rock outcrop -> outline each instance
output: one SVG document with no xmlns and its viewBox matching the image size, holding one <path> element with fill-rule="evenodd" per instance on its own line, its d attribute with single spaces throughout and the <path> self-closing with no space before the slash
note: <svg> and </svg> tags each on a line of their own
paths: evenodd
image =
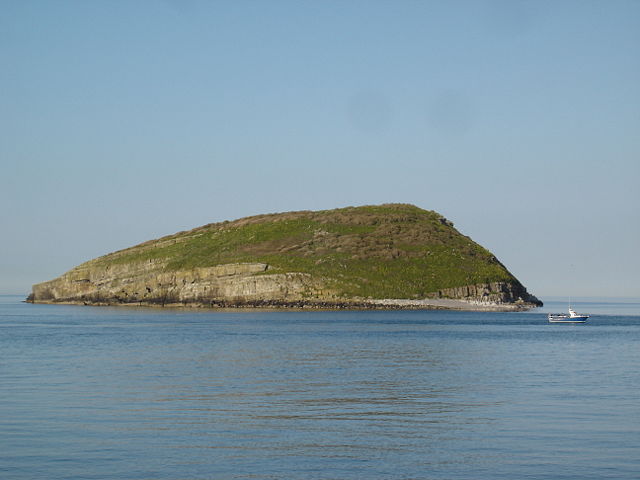
<svg viewBox="0 0 640 480">
<path fill-rule="evenodd" d="M 210 225 L 149 242 L 86 262 L 53 280 L 34 285 L 29 301 L 43 303 L 73 303 L 99 305 L 135 305 L 235 307 L 380 308 L 446 308 L 448 300 L 458 300 L 471 307 L 480 306 L 509 310 L 530 308 L 541 304 L 492 254 L 455 230 L 452 223 L 437 214 L 408 205 L 385 205 L 376 207 L 349 208 L 323 212 L 295 212 L 254 217 Z"/>
<path fill-rule="evenodd" d="M 493 282 L 484 284 L 472 285 L 468 285 L 440 290 L 431 296 L 438 298 L 465 299 L 487 303 L 502 304 L 537 303 L 540 301 L 529 294 L 524 286 L 518 282 Z"/>
</svg>

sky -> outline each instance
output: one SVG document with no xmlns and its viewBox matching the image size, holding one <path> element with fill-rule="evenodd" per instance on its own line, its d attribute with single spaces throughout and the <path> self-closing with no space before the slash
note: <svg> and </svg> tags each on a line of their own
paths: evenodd
<svg viewBox="0 0 640 480">
<path fill-rule="evenodd" d="M 482 1 L 343 0 L 309 1 L 40 1 L 0 0 L 0 293 L 27 294 L 34 283 L 52 279 L 84 261 L 141 242 L 208 223 L 264 213 L 401 202 L 442 213 L 463 233 L 493 252 L 532 293 L 539 296 L 640 296 L 640 1 Z"/>
</svg>

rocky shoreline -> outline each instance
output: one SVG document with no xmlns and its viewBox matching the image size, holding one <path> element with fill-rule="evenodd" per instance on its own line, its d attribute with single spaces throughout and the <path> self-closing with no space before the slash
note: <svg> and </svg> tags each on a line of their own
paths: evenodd
<svg viewBox="0 0 640 480">
<path fill-rule="evenodd" d="M 205 309 L 216 310 L 349 310 L 353 311 L 364 310 L 453 310 L 507 312 L 526 311 L 541 306 L 525 302 L 513 303 L 486 302 L 475 300 L 441 299 L 388 299 L 344 301 L 294 301 L 272 300 L 236 301 L 215 300 L 204 302 L 191 301 L 187 302 L 173 302 L 151 301 L 127 302 L 107 300 L 99 301 L 55 300 L 36 300 L 30 295 L 25 301 L 29 303 L 93 306 L 111 306 L 159 308 Z"/>
</svg>

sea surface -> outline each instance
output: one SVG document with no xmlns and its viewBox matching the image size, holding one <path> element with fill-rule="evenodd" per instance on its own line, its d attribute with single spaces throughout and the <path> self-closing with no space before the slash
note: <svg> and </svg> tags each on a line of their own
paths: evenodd
<svg viewBox="0 0 640 480">
<path fill-rule="evenodd" d="M 425 311 L 311 312 L 213 311 L 37 305 L 21 303 L 22 297 L 3 295 L 0 299 L 0 478 L 12 479 L 592 479 L 638 479 L 640 475 L 640 300 L 581 300 L 572 304 L 577 311 L 593 314 L 586 325 L 548 324 L 545 312 L 567 310 L 566 299 L 551 300 L 541 309 L 524 313 Z"/>
</svg>

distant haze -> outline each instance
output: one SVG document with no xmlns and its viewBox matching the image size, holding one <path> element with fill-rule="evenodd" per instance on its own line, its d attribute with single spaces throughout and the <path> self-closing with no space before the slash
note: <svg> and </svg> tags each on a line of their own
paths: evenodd
<svg viewBox="0 0 640 480">
<path fill-rule="evenodd" d="M 85 260 L 150 239 L 212 222 L 269 212 L 402 202 L 438 211 L 464 233 L 493 252 L 535 296 L 640 296 L 640 190 L 640 2 L 402 1 L 311 2 L 277 1 L 4 2 L 0 19 L 0 132 L 1 204 L 0 293 L 27 293 L 33 283 L 51 279 Z"/>
</svg>

